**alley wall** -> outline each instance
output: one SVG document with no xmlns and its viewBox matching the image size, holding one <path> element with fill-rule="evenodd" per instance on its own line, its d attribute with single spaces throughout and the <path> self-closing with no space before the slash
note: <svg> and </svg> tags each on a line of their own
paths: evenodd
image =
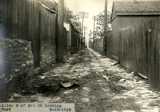
<svg viewBox="0 0 160 112">
<path fill-rule="evenodd" d="M 64 26 L 58 26 L 58 16 L 62 12 L 58 12 L 58 3 L 57 3 L 53 0 L 54 1 L 46 0 L 7 0 L 1 3 L 7 6 L 1 9 L 6 11 L 3 15 L 3 17 L 6 17 L 6 24 L 8 31 L 9 36 L 7 37 L 10 39 L 19 39 L 24 40 L 31 41 L 31 44 L 33 56 L 34 66 L 37 67 L 44 63 L 46 64 L 51 63 L 56 63 L 56 58 L 60 55 L 56 54 L 59 52 L 63 52 L 62 55 L 66 55 L 68 54 L 66 53 L 71 51 L 67 51 L 67 38 L 72 38 L 72 41 L 75 41 L 81 37 L 79 32 L 78 33 L 74 30 L 72 31 L 73 35 L 68 35 L 68 33 L 65 29 Z M 59 39 L 58 30 L 60 30 L 60 28 L 63 32 L 63 35 L 60 37 L 63 39 Z M 75 43 L 77 47 L 79 47 L 80 41 L 79 41 Z M 72 46 L 74 50 L 75 49 L 73 44 Z M 58 51 L 58 49 L 62 50 L 63 51 Z M 74 36 L 75 31 L 76 35 Z M 72 37 L 67 37 L 70 36 Z M 64 49 L 59 49 L 62 48 Z"/>
<path fill-rule="evenodd" d="M 160 65 L 159 61 L 160 59 L 160 51 L 159 53 L 160 45 L 160 37 L 159 26 L 160 20 L 159 16 L 136 16 L 132 17 L 126 16 L 118 16 L 113 22 L 113 28 L 112 35 L 109 36 L 107 42 L 108 42 L 107 51 L 108 56 L 117 60 L 123 66 L 129 69 L 129 70 L 142 73 L 148 77 L 149 77 L 150 80 L 153 86 L 158 86 L 160 78 L 160 73 L 159 69 Z"/>
</svg>

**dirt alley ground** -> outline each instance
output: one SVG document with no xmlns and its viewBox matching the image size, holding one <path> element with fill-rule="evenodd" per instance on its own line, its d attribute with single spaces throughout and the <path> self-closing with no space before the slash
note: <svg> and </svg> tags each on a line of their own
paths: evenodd
<svg viewBox="0 0 160 112">
<path fill-rule="evenodd" d="M 147 82 L 134 75 L 133 73 L 128 72 L 123 68 L 116 64 L 117 62 L 108 58 L 102 56 L 90 49 L 86 49 L 70 57 L 67 63 L 59 65 L 55 68 L 46 73 L 52 77 L 52 75 L 64 76 L 69 78 L 72 83 L 79 85 L 72 88 L 62 88 L 56 93 L 51 94 L 47 96 L 43 94 L 29 95 L 24 96 L 20 95 L 14 95 L 9 101 L 16 102 L 28 102 L 49 103 L 47 102 L 54 103 L 75 103 L 76 108 L 76 112 L 160 112 L 160 93 L 152 90 Z"/>
</svg>

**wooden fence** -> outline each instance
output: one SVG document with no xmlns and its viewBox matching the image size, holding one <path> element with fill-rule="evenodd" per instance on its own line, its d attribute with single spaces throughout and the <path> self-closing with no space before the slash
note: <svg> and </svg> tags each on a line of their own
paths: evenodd
<svg viewBox="0 0 160 112">
<path fill-rule="evenodd" d="M 67 32 L 64 30 L 64 34 L 62 39 L 61 40 L 63 44 L 57 46 L 57 42 L 58 37 L 57 35 L 58 21 L 57 17 L 58 13 L 58 4 L 55 2 L 48 0 L 5 0 L 5 2 L 1 0 L 2 4 L 3 4 L 7 5 L 5 6 L 1 9 L 7 11 L 4 13 L 7 21 L 7 27 L 9 31 L 9 38 L 12 39 L 22 39 L 27 40 L 32 42 L 32 49 L 34 60 L 34 66 L 38 68 L 41 64 L 41 62 L 51 63 L 52 62 L 54 63 L 56 58 L 57 48 L 58 47 L 66 46 L 61 50 L 66 51 L 68 51 L 63 49 L 67 48 Z M 79 47 L 80 43 L 81 42 L 76 40 L 80 39 L 80 33 L 76 33 L 78 32 L 74 30 L 72 32 L 72 41 L 77 41 L 76 46 Z M 61 29 L 65 29 L 63 27 Z M 73 35 L 76 34 L 76 36 Z M 75 45 L 71 46 L 74 47 L 74 46 Z"/>
<path fill-rule="evenodd" d="M 94 42 L 93 40 L 91 48 L 103 55 L 105 54 L 104 49 L 104 38 L 96 38 L 98 39 L 94 39 Z"/>
<path fill-rule="evenodd" d="M 159 87 L 160 75 L 160 18 L 156 16 L 154 17 L 128 17 L 126 20 L 126 17 L 121 17 L 113 22 L 113 30 L 112 35 L 108 33 L 106 48 L 107 46 L 107 55 L 112 58 L 117 59 L 120 63 L 123 66 L 133 71 L 142 73 L 147 76 L 148 76 L 153 86 Z"/>
<path fill-rule="evenodd" d="M 77 29 L 76 30 L 72 24 L 71 27 L 71 38 L 72 36 L 71 41 L 71 52 L 74 53 L 78 51 L 83 48 L 84 48 L 84 44 L 82 40 L 82 38 L 81 31 L 80 33 Z"/>
</svg>

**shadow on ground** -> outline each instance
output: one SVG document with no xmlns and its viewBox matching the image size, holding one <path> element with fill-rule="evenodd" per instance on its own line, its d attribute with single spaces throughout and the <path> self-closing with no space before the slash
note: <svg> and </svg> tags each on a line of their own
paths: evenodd
<svg viewBox="0 0 160 112">
<path fill-rule="evenodd" d="M 50 70 L 40 75 L 41 81 L 45 80 L 49 80 L 49 85 L 56 83 L 58 87 L 56 91 L 46 90 L 49 94 L 45 94 L 42 92 L 38 92 L 31 95 L 23 95 L 14 93 L 10 99 L 10 101 L 15 102 L 36 102 L 43 103 L 41 102 L 62 103 L 75 103 L 76 107 L 76 112 L 159 112 L 160 103 L 160 98 L 159 93 L 151 90 L 149 86 L 145 81 L 134 75 L 134 73 L 129 73 L 124 69 L 118 65 L 115 65 L 116 61 L 101 56 L 97 54 L 97 53 L 90 49 L 87 49 L 73 55 L 69 58 L 65 64 L 61 64 Z M 46 84 L 41 84 L 46 86 Z M 42 89 L 41 85 L 40 89 Z"/>
</svg>

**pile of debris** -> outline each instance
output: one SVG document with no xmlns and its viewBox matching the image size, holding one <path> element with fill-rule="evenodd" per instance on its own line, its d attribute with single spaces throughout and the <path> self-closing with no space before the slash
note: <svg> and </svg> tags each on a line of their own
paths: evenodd
<svg viewBox="0 0 160 112">
<path fill-rule="evenodd" d="M 77 81 L 76 81 L 64 76 L 58 75 L 52 72 L 47 72 L 43 73 L 42 69 L 38 68 L 29 73 L 25 79 L 25 85 L 27 85 L 23 88 L 22 89 L 22 94 L 34 94 L 39 93 L 48 94 L 53 93 L 51 94 L 58 92 L 61 88 L 68 89 L 74 88 L 76 86 L 77 88 L 78 84 Z"/>
<path fill-rule="evenodd" d="M 56 62 L 56 55 L 55 50 L 56 52 L 55 47 L 54 45 L 51 45 L 47 43 L 43 42 L 42 44 L 41 51 L 41 65 L 43 66 L 47 66 L 48 68 L 49 64 L 51 66 L 55 64 Z"/>
</svg>

